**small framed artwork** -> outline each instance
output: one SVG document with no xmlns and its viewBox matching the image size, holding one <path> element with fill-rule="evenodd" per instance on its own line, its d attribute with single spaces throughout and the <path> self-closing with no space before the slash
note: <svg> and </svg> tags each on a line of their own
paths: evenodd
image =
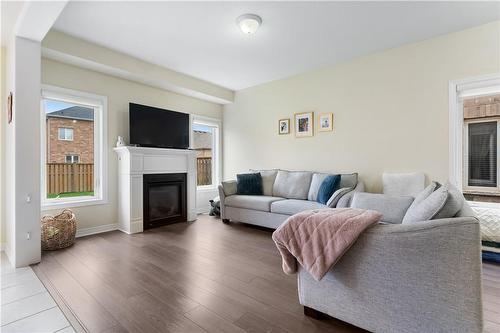
<svg viewBox="0 0 500 333">
<path fill-rule="evenodd" d="M 290 120 L 289 118 L 287 119 L 280 119 L 279 122 L 279 133 L 280 135 L 285 134 L 289 134 L 290 132 Z"/>
<path fill-rule="evenodd" d="M 308 112 L 304 113 L 296 113 L 295 116 L 295 136 L 298 137 L 308 137 L 313 136 L 314 132 L 314 121 L 313 112 Z"/>
<path fill-rule="evenodd" d="M 321 113 L 319 116 L 319 131 L 333 131 L 333 113 Z"/>
<path fill-rule="evenodd" d="M 8 123 L 10 124 L 12 121 L 12 117 L 13 117 L 12 113 L 13 105 L 13 96 L 12 92 L 10 92 L 7 101 L 7 115 Z"/>
</svg>

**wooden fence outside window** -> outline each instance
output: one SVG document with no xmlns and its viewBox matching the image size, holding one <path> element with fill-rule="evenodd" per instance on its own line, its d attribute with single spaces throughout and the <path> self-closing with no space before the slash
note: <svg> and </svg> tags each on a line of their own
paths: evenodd
<svg viewBox="0 0 500 333">
<path fill-rule="evenodd" d="M 74 192 L 90 192 L 94 191 L 94 164 L 90 163 L 75 163 L 71 164 L 67 163 L 46 163 L 46 177 L 47 195 Z"/>
<path fill-rule="evenodd" d="M 197 160 L 197 185 L 200 186 L 207 185 L 211 185 L 212 183 L 212 158 L 210 157 L 198 157 Z"/>
</svg>

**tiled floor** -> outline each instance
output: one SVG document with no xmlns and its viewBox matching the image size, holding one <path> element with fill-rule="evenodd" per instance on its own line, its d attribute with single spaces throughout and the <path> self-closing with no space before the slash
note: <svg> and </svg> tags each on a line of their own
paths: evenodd
<svg viewBox="0 0 500 333">
<path fill-rule="evenodd" d="M 43 333 L 66 333 L 75 332 L 63 314 L 38 278 L 30 267 L 15 269 L 10 265 L 6 256 L 3 252 L 1 255 L 1 278 L 0 282 L 1 288 L 1 316 L 0 321 L 1 325 L 0 332 L 5 333 L 21 332 L 32 333 L 38 332 Z"/>
</svg>

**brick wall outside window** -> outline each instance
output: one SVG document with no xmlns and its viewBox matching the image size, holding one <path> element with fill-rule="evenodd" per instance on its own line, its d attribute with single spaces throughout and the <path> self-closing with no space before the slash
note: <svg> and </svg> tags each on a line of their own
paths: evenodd
<svg viewBox="0 0 500 333">
<path fill-rule="evenodd" d="M 79 155 L 80 158 L 79 163 L 93 163 L 94 151 L 94 122 L 86 120 L 76 120 L 65 118 L 47 117 L 47 163 L 65 163 L 65 155 Z M 58 137 L 58 129 L 62 127 L 73 128 L 73 141 L 59 140 Z"/>
</svg>

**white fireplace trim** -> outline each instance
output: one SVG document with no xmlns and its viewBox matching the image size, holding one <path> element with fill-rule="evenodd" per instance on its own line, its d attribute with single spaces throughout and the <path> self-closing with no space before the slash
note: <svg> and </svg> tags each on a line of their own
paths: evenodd
<svg viewBox="0 0 500 333">
<path fill-rule="evenodd" d="M 119 177 L 118 184 L 118 220 L 119 230 L 129 234 L 137 233 L 143 231 L 143 174 L 187 173 L 186 193 L 187 191 L 187 217 L 188 221 L 194 221 L 197 215 L 196 208 L 196 186 L 197 182 L 196 157 L 196 152 L 191 150 L 135 147 L 126 146 L 113 149 L 117 152 L 119 160 L 118 165 L 118 173 Z"/>
</svg>

